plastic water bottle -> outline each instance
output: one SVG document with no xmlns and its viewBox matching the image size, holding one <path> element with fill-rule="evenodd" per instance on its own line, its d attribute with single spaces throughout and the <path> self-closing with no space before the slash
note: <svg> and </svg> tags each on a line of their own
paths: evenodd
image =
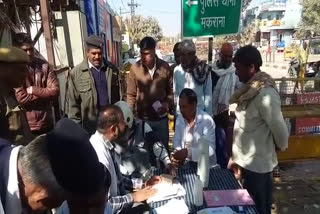
<svg viewBox="0 0 320 214">
<path fill-rule="evenodd" d="M 203 204 L 203 184 L 198 175 L 195 180 L 195 182 L 193 188 L 193 192 L 194 202 L 196 206 L 202 206 Z"/>
<path fill-rule="evenodd" d="M 200 177 L 201 182 L 202 180 L 203 186 L 204 188 L 208 187 L 209 179 L 209 145 L 207 141 L 205 139 L 201 138 L 199 141 L 199 148 L 198 146 L 199 152 L 199 156 L 197 168 L 197 173 Z"/>
</svg>

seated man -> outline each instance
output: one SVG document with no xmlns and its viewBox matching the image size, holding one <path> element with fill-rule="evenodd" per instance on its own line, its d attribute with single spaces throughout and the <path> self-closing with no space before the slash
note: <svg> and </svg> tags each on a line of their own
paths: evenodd
<svg viewBox="0 0 320 214">
<path fill-rule="evenodd" d="M 217 163 L 215 151 L 215 124 L 211 116 L 207 113 L 197 108 L 197 94 L 191 89 L 186 88 L 182 90 L 179 96 L 179 101 L 180 111 L 182 113 L 178 115 L 176 122 L 175 130 L 175 134 L 173 140 L 173 146 L 175 151 L 172 157 L 172 161 L 175 166 L 182 165 L 186 159 L 192 162 L 197 162 L 199 150 L 198 151 L 199 144 L 199 140 L 202 139 L 206 140 L 209 145 L 209 166 L 212 167 L 217 166 Z"/>
<path fill-rule="evenodd" d="M 126 135 L 127 131 L 126 132 L 127 127 L 124 121 L 123 115 L 121 109 L 117 106 L 111 105 L 102 109 L 98 116 L 97 129 L 96 133 L 90 137 L 90 141 L 96 152 L 101 163 L 105 165 L 110 172 L 113 179 L 109 191 L 109 201 L 112 207 L 113 213 L 137 213 L 132 208 L 135 203 L 143 202 L 155 194 L 156 191 L 149 186 L 135 192 L 133 192 L 133 185 L 131 180 L 121 174 L 119 165 L 120 161 L 119 160 L 120 158 L 115 151 L 115 141 L 120 138 L 122 138 Z M 147 183 L 151 185 L 154 179 L 152 179 Z"/>
<path fill-rule="evenodd" d="M 0 138 L 0 199 L 5 213 L 19 214 L 24 213 L 43 213 L 46 211 L 60 206 L 63 201 L 67 200 L 70 207 L 70 213 L 102 214 L 105 207 L 107 193 L 111 182 L 103 165 L 99 163 L 96 153 L 90 143 L 88 134 L 78 125 L 67 119 L 63 119 L 58 122 L 56 128 L 51 132 L 45 135 L 41 135 L 32 141 L 26 146 L 11 147 L 10 143 Z"/>
<path fill-rule="evenodd" d="M 127 103 L 123 101 L 120 101 L 115 104 L 121 108 L 124 118 L 124 120 L 129 129 L 127 131 L 127 136 L 122 139 L 117 140 L 116 147 L 116 151 L 121 157 L 121 169 L 122 174 L 130 176 L 134 178 L 142 178 L 145 180 L 150 178 L 151 166 L 156 167 L 160 166 L 160 161 L 167 170 L 171 171 L 172 167 L 170 159 L 167 151 L 165 147 L 158 139 L 155 135 L 150 126 L 146 122 L 139 119 L 134 119 L 133 113 Z"/>
<path fill-rule="evenodd" d="M 111 182 L 111 175 L 104 165 L 99 162 L 97 155 L 89 140 L 89 134 L 76 123 L 68 119 L 62 119 L 57 124 L 54 130 L 46 135 L 45 139 L 47 143 L 47 149 L 52 165 L 52 170 L 56 177 L 58 183 L 64 190 L 66 200 L 58 210 L 57 214 L 111 214 L 112 210 L 110 206 L 107 202 L 107 196 Z"/>
</svg>

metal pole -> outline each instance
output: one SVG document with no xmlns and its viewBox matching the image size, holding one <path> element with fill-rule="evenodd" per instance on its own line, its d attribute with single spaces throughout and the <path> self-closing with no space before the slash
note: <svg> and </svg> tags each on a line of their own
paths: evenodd
<svg viewBox="0 0 320 214">
<path fill-rule="evenodd" d="M 213 37 L 210 37 L 209 39 L 209 43 L 208 47 L 209 45 L 208 58 L 208 64 L 212 64 L 213 54 Z"/>
<path fill-rule="evenodd" d="M 40 0 L 40 5 L 41 13 L 42 23 L 46 45 L 48 61 L 48 63 L 54 67 L 55 69 L 55 62 L 53 44 L 51 31 L 50 20 L 49 9 L 48 4 L 48 0 Z"/>
</svg>

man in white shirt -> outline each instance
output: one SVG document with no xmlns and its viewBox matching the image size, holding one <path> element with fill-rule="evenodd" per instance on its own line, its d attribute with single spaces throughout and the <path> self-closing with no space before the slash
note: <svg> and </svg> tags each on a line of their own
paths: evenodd
<svg viewBox="0 0 320 214">
<path fill-rule="evenodd" d="M 212 83 L 211 74 L 212 68 L 204 61 L 199 60 L 196 55 L 196 47 L 192 40 L 184 40 L 179 44 L 180 56 L 181 61 L 180 65 L 176 66 L 173 75 L 173 89 L 174 97 L 175 113 L 179 114 L 180 111 L 179 106 L 179 96 L 181 92 L 184 88 L 189 88 L 195 91 L 198 97 L 198 109 L 204 111 L 210 115 L 212 115 Z"/>
<path fill-rule="evenodd" d="M 211 116 L 207 113 L 197 108 L 197 94 L 191 89 L 183 89 L 179 96 L 179 103 L 181 114 L 178 115 L 176 122 L 175 130 L 175 134 L 173 140 L 173 146 L 176 151 L 174 152 L 172 160 L 174 165 L 182 165 L 186 159 L 193 162 L 197 162 L 199 157 L 199 142 L 203 142 L 201 141 L 204 140 L 209 144 L 209 167 L 213 167 L 217 166 L 215 150 L 215 124 Z"/>
<path fill-rule="evenodd" d="M 138 203 L 142 202 L 146 200 L 150 197 L 155 194 L 155 190 L 149 187 L 133 192 L 133 185 L 130 179 L 126 177 L 121 175 L 120 168 L 120 162 L 119 157 L 116 153 L 114 144 L 117 139 L 124 137 L 126 137 L 127 129 L 128 129 L 124 121 L 123 115 L 121 109 L 117 106 L 112 106 L 104 107 L 99 114 L 97 126 L 97 130 L 95 134 L 91 136 L 90 141 L 96 152 L 98 156 L 100 162 L 105 165 L 110 172 L 112 179 L 111 185 L 109 191 L 109 201 L 112 207 L 114 213 L 135 213 L 131 210 L 134 203 Z"/>
<path fill-rule="evenodd" d="M 285 150 L 288 146 L 288 130 L 281 111 L 281 106 L 280 97 L 277 91 L 275 82 L 269 75 L 261 71 L 262 59 L 258 50 L 252 46 L 244 46 L 237 51 L 234 58 L 235 65 L 240 81 L 246 84 L 242 88 L 235 92 L 230 101 L 237 104 L 235 125 L 234 130 L 232 153 L 232 160 L 229 161 L 229 168 L 235 169 L 238 164 L 242 169 L 243 187 L 246 188 L 252 197 L 260 214 L 270 214 L 272 201 L 272 174 L 273 168 L 278 165 L 276 150 Z"/>
</svg>

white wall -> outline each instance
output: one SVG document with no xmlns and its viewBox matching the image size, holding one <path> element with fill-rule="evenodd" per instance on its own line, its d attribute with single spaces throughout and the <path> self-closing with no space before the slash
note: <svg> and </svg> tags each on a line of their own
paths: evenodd
<svg viewBox="0 0 320 214">
<path fill-rule="evenodd" d="M 293 30 L 288 30 L 284 31 L 282 39 L 283 39 L 284 42 L 285 40 L 285 47 L 287 47 L 291 45 L 292 44 L 292 40 Z"/>
</svg>

